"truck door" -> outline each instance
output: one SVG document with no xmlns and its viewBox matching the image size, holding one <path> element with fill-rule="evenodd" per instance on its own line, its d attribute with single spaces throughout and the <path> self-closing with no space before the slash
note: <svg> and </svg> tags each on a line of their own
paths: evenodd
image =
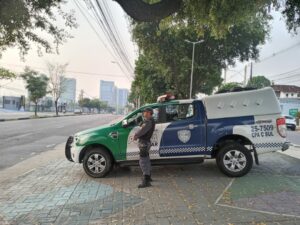
<svg viewBox="0 0 300 225">
<path fill-rule="evenodd" d="M 182 103 L 165 105 L 165 110 L 161 110 L 165 112 L 165 123 L 161 123 L 162 136 L 159 151 L 160 157 L 186 156 L 199 155 L 204 155 L 208 154 L 206 147 L 206 132 L 205 115 L 203 103 L 200 101 L 195 101 L 191 103 Z"/>
</svg>

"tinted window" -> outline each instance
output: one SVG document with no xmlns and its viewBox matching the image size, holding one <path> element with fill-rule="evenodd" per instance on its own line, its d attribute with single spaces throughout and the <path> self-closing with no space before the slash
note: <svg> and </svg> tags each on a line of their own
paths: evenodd
<svg viewBox="0 0 300 225">
<path fill-rule="evenodd" d="M 192 118 L 195 114 L 194 104 L 177 104 L 175 105 L 167 105 L 160 108 L 158 114 L 157 119 L 158 117 L 157 121 L 161 123 L 168 122 L 183 120 L 190 118 Z"/>
</svg>

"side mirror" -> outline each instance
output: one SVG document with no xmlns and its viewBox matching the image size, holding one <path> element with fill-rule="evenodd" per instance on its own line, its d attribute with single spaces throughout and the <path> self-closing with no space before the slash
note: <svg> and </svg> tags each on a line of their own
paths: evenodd
<svg viewBox="0 0 300 225">
<path fill-rule="evenodd" d="M 128 121 L 129 120 L 125 119 L 122 121 L 122 127 L 124 127 L 124 128 L 128 126 Z"/>
</svg>

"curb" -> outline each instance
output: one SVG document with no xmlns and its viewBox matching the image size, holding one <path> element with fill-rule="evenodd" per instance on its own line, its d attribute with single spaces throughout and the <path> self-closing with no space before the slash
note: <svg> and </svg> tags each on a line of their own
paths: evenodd
<svg viewBox="0 0 300 225">
<path fill-rule="evenodd" d="M 35 117 L 37 118 L 33 117 L 28 117 L 12 118 L 4 119 L 0 119 L 0 122 L 14 121 L 21 120 L 37 119 L 52 118 L 66 117 L 71 116 L 82 116 L 95 115 L 99 115 L 97 114 L 72 114 L 68 115 L 61 115 L 57 116 L 55 115 L 51 116 L 47 116 Z"/>
</svg>

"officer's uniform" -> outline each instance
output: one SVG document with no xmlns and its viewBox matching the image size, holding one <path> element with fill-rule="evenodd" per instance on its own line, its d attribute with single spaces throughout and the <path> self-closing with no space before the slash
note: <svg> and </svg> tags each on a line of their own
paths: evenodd
<svg viewBox="0 0 300 225">
<path fill-rule="evenodd" d="M 150 186 L 151 163 L 150 161 L 149 152 L 151 145 L 151 144 L 150 140 L 154 131 L 155 127 L 155 122 L 153 118 L 151 117 L 150 119 L 146 119 L 144 120 L 140 130 L 135 134 L 135 137 L 139 139 L 138 142 L 138 146 L 140 151 L 140 155 L 139 164 L 144 176 L 143 181 L 144 186 Z"/>
</svg>

